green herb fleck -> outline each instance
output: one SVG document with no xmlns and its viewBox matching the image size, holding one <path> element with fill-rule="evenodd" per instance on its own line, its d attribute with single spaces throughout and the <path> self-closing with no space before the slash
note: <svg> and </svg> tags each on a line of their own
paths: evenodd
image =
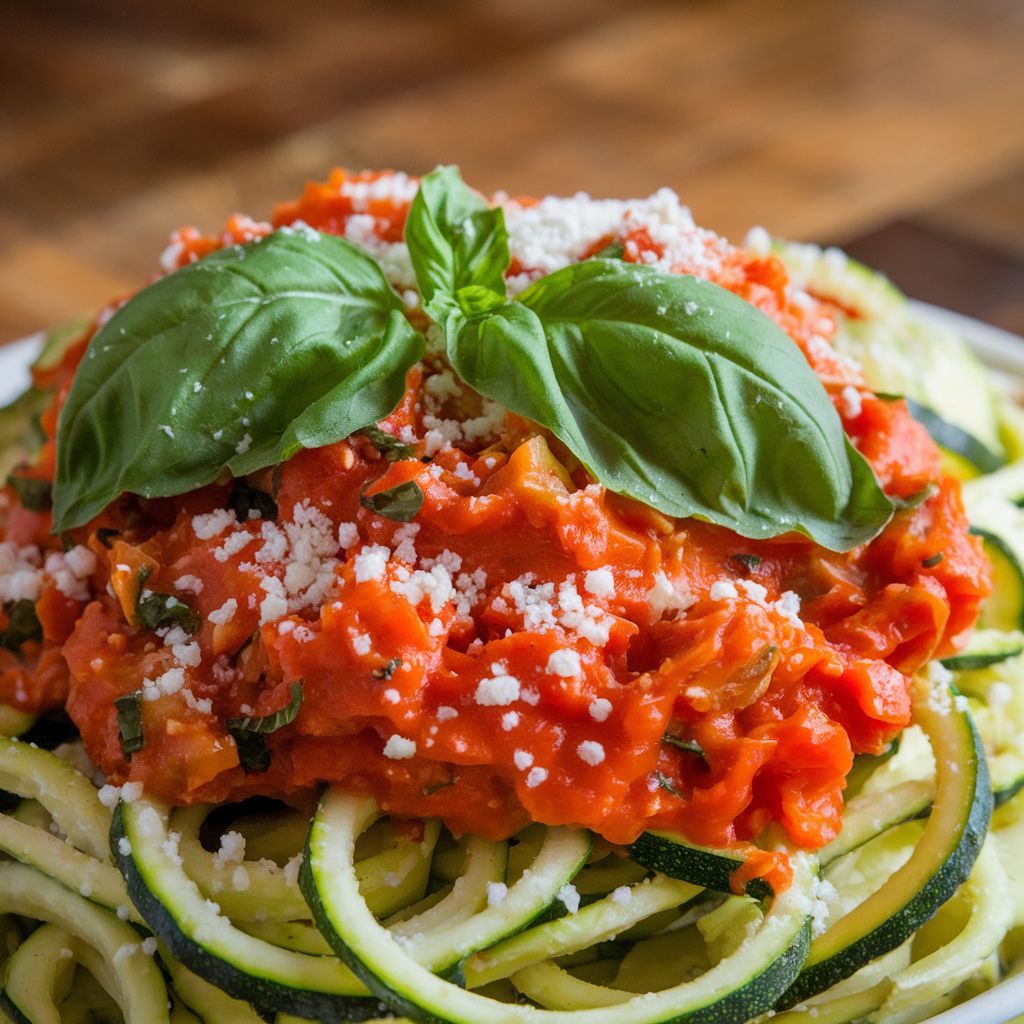
<svg viewBox="0 0 1024 1024">
<path fill-rule="evenodd" d="M 136 606 L 136 621 L 140 626 L 153 630 L 164 628 L 179 627 L 190 635 L 196 633 L 201 625 L 200 617 L 189 605 L 172 595 L 141 589 L 141 585 L 148 576 L 148 571 L 144 578 L 140 572 L 140 593 Z"/>
<path fill-rule="evenodd" d="M 925 568 L 933 568 L 939 565 L 944 559 L 944 553 L 940 551 L 923 560 L 921 564 Z"/>
<path fill-rule="evenodd" d="M 144 742 L 141 714 L 142 693 L 137 690 L 119 697 L 114 701 L 122 750 L 125 756 L 129 761 L 134 752 L 142 749 Z"/>
<path fill-rule="evenodd" d="M 29 641 L 41 642 L 43 637 L 42 629 L 33 602 L 26 598 L 4 604 L 4 610 L 8 618 L 8 625 L 0 634 L 0 647 L 17 653 L 23 644 Z"/>
<path fill-rule="evenodd" d="M 272 521 L 276 520 L 278 515 L 278 507 L 273 497 L 265 492 L 252 486 L 244 479 L 237 479 L 228 500 L 228 507 L 234 511 L 239 522 L 244 523 L 254 518 Z"/>
<path fill-rule="evenodd" d="M 229 718 L 227 722 L 228 729 L 235 741 L 243 768 L 248 772 L 262 773 L 268 769 L 270 764 L 270 753 L 266 743 L 266 736 L 289 724 L 295 720 L 303 700 L 303 681 L 299 680 L 289 685 L 290 698 L 288 704 L 279 711 L 263 716 L 256 717 L 250 716 Z"/>
<path fill-rule="evenodd" d="M 16 493 L 23 507 L 30 511 L 37 512 L 43 512 L 49 510 L 52 506 L 52 485 L 49 481 L 21 476 L 13 473 L 6 476 L 7 483 Z"/>
<path fill-rule="evenodd" d="M 751 554 L 735 554 L 730 557 L 742 565 L 748 571 L 752 571 L 756 569 L 761 565 L 763 561 L 762 557 Z"/>
<path fill-rule="evenodd" d="M 688 740 L 673 734 L 667 733 L 662 738 L 662 742 L 672 746 L 682 751 L 696 755 L 702 759 L 706 760 L 706 754 L 700 744 L 692 740 Z"/>
<path fill-rule="evenodd" d="M 371 495 L 364 494 L 359 498 L 362 506 L 384 517 L 399 522 L 410 522 L 421 509 L 424 499 L 423 491 L 415 481 L 408 481 L 387 490 Z"/>
<path fill-rule="evenodd" d="M 683 799 L 683 795 L 673 783 L 660 771 L 656 771 L 654 774 L 659 786 L 677 798 Z"/>
<path fill-rule="evenodd" d="M 382 666 L 371 671 L 371 676 L 376 680 L 386 681 L 391 680 L 395 672 L 402 664 L 402 659 L 396 657 L 388 661 L 386 665 Z"/>
<path fill-rule="evenodd" d="M 405 443 L 398 438 L 375 425 L 369 425 L 358 432 L 367 438 L 386 460 L 394 462 L 410 458 L 414 455 L 415 449 L 413 445 Z"/>
</svg>

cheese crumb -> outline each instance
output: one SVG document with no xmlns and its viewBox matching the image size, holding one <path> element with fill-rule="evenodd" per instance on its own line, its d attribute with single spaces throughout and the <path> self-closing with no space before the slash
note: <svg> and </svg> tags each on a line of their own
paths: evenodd
<svg viewBox="0 0 1024 1024">
<path fill-rule="evenodd" d="M 579 676 L 582 670 L 579 654 L 575 650 L 561 649 L 553 652 L 550 656 L 547 663 L 547 673 L 567 678 Z"/>
<path fill-rule="evenodd" d="M 574 886 L 570 883 L 566 883 L 559 890 L 557 894 L 557 899 L 561 901 L 564 905 L 569 914 L 575 914 L 579 910 L 580 904 L 580 895 Z"/>
<path fill-rule="evenodd" d="M 586 572 L 584 585 L 586 592 L 598 597 L 613 597 L 616 591 L 612 572 L 607 566 Z"/>
<path fill-rule="evenodd" d="M 535 788 L 548 779 L 548 773 L 544 768 L 538 767 L 534 767 L 528 772 L 525 783 L 527 788 Z"/>
<path fill-rule="evenodd" d="M 576 749 L 577 755 L 586 763 L 591 766 L 595 766 L 601 763 L 605 760 L 605 751 L 603 745 L 598 742 L 588 740 L 580 742 Z"/>
<path fill-rule="evenodd" d="M 402 760 L 411 758 L 416 754 L 417 746 L 415 741 L 393 734 L 387 741 L 383 749 L 384 756 L 396 760 Z"/>
<path fill-rule="evenodd" d="M 491 667 L 492 676 L 481 679 L 477 686 L 474 699 L 479 706 L 505 706 L 512 703 L 520 697 L 521 687 L 519 680 L 513 676 L 507 674 L 504 665 L 500 663 L 493 663 Z"/>
<path fill-rule="evenodd" d="M 589 714 L 594 721 L 603 722 L 607 720 L 612 710 L 612 704 L 607 698 L 596 698 L 589 704 Z"/>
</svg>

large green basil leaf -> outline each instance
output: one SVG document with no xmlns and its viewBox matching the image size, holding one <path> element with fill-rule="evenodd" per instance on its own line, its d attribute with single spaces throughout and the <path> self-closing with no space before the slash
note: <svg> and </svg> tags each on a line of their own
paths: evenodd
<svg viewBox="0 0 1024 1024">
<path fill-rule="evenodd" d="M 86 523 L 124 491 L 150 497 L 180 494 L 212 482 L 225 468 L 238 477 L 284 460 L 299 450 L 333 443 L 389 414 L 404 392 L 406 371 L 423 355 L 423 340 L 404 318 L 401 302 L 374 261 L 362 249 L 334 236 L 282 230 L 252 244 L 223 249 L 154 283 L 129 300 L 95 336 L 79 369 L 59 421 L 54 509 L 55 532 Z"/>
<path fill-rule="evenodd" d="M 547 276 L 498 311 L 474 318 L 448 339 L 448 356 L 462 378 L 478 391 L 552 431 L 608 489 L 637 499 L 673 516 L 703 518 L 755 539 L 796 531 L 829 548 L 843 551 L 873 538 L 892 516 L 892 507 L 865 459 L 851 446 L 824 389 L 795 343 L 765 315 L 718 285 L 689 276 L 670 275 L 612 260 L 589 260 Z"/>
<path fill-rule="evenodd" d="M 456 293 L 462 288 L 476 286 L 505 296 L 504 274 L 510 262 L 508 238 L 502 209 L 489 207 L 484 199 L 465 185 L 456 166 L 442 166 L 424 177 L 408 214 L 405 231 L 410 257 L 420 289 L 424 309 L 438 324 L 445 325 L 450 316 L 460 316 Z"/>
</svg>

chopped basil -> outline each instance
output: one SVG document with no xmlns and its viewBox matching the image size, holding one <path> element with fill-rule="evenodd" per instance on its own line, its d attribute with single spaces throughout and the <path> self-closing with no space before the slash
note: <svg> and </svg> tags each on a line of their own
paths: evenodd
<svg viewBox="0 0 1024 1024">
<path fill-rule="evenodd" d="M 654 775 L 660 787 L 668 792 L 672 795 L 683 800 L 683 795 L 673 783 L 660 771 L 655 771 Z"/>
<path fill-rule="evenodd" d="M 258 733 L 237 732 L 232 734 L 235 741 L 240 763 L 246 773 L 263 773 L 269 769 L 271 761 L 271 755 L 264 736 Z"/>
<path fill-rule="evenodd" d="M 136 620 L 139 625 L 152 630 L 163 628 L 179 627 L 189 634 L 197 633 L 201 625 L 200 617 L 189 605 L 172 595 L 142 589 L 142 584 L 150 573 L 140 573 L 140 591 L 135 610 Z"/>
<path fill-rule="evenodd" d="M 394 673 L 402 664 L 402 659 L 396 657 L 391 659 L 384 666 L 371 670 L 371 675 L 374 679 L 385 681 L 392 679 Z"/>
<path fill-rule="evenodd" d="M 236 480 L 228 500 L 228 507 L 234 511 L 239 522 L 244 523 L 254 518 L 272 521 L 276 520 L 278 515 L 278 507 L 273 497 L 265 492 L 252 486 L 244 479 L 240 478 Z"/>
<path fill-rule="evenodd" d="M 26 598 L 4 604 L 4 610 L 8 618 L 8 624 L 0 634 L 0 647 L 17 653 L 23 644 L 30 641 L 41 642 L 43 638 L 43 632 L 33 602 Z"/>
<path fill-rule="evenodd" d="M 141 716 L 142 691 L 134 691 L 117 698 L 114 702 L 122 750 L 126 758 L 130 760 L 132 754 L 143 747 L 144 740 Z"/>
<path fill-rule="evenodd" d="M 940 551 L 923 560 L 921 564 L 925 568 L 933 568 L 939 565 L 944 559 L 944 553 Z"/>
<path fill-rule="evenodd" d="M 50 481 L 22 476 L 13 473 L 6 476 L 7 483 L 16 493 L 23 507 L 30 511 L 41 512 L 49 510 L 52 506 L 52 485 Z"/>
<path fill-rule="evenodd" d="M 662 742 L 672 746 L 682 751 L 696 755 L 704 761 L 706 758 L 706 754 L 700 744 L 695 741 L 685 739 L 676 735 L 666 733 L 662 738 Z"/>
<path fill-rule="evenodd" d="M 399 461 L 410 458 L 414 455 L 415 449 L 413 445 L 405 443 L 398 438 L 374 425 L 369 425 L 358 432 L 365 436 L 378 451 L 389 461 Z"/>
<path fill-rule="evenodd" d="M 751 571 L 759 567 L 762 563 L 763 559 L 759 556 L 751 554 L 735 554 L 730 557 L 745 567 L 746 571 Z"/>
<path fill-rule="evenodd" d="M 270 754 L 265 737 L 294 721 L 302 704 L 303 698 L 303 680 L 290 683 L 290 700 L 284 708 L 268 715 L 256 717 L 250 716 L 231 718 L 227 720 L 227 727 L 237 746 L 241 764 L 247 772 L 263 773 L 270 767 Z"/>
<path fill-rule="evenodd" d="M 405 522 L 411 521 L 421 509 L 424 499 L 423 492 L 416 482 L 411 480 L 384 491 L 371 495 L 362 494 L 359 501 L 367 509 L 394 521 Z"/>
</svg>

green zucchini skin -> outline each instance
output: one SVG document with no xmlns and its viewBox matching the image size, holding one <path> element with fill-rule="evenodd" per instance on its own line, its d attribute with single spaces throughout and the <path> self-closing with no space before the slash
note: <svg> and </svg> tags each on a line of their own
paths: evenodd
<svg viewBox="0 0 1024 1024">
<path fill-rule="evenodd" d="M 380 1005 L 376 999 L 354 996 L 344 996 L 290 988 L 242 971 L 213 954 L 185 932 L 156 895 L 148 887 L 132 853 L 121 853 L 121 839 L 138 842 L 138 838 L 130 836 L 124 818 L 124 804 L 115 807 L 110 835 L 111 855 L 125 878 L 130 898 L 146 923 L 177 959 L 192 971 L 234 997 L 251 1003 L 261 1015 L 288 1012 L 304 1018 L 329 1024 L 352 1024 L 380 1017 Z"/>
<path fill-rule="evenodd" d="M 955 736 L 949 733 L 941 743 L 931 733 L 940 779 L 945 775 L 948 784 L 957 788 L 954 798 L 963 804 L 957 815 L 956 834 L 949 843 L 923 836 L 908 865 L 921 856 L 931 856 L 935 868 L 918 888 L 900 903 L 902 893 L 883 920 L 864 910 L 871 898 L 836 923 L 852 922 L 861 928 L 861 935 L 831 954 L 816 957 L 813 943 L 807 961 L 793 985 L 778 1004 L 780 1009 L 788 1009 L 850 976 L 866 963 L 898 947 L 939 910 L 969 876 L 987 833 L 993 809 L 991 782 L 981 739 L 968 712 L 950 710 L 938 717 L 954 723 Z M 940 808 L 941 794 L 937 794 L 931 818 L 940 819 L 945 808 Z M 914 699 L 920 714 L 920 702 L 928 697 Z"/>
<path fill-rule="evenodd" d="M 910 398 L 905 398 L 910 415 L 925 428 L 937 445 L 966 460 L 982 474 L 994 472 L 1006 464 L 1005 458 L 992 450 L 985 444 L 962 428 L 944 419 L 931 409 Z"/>
<path fill-rule="evenodd" d="M 798 854 L 793 887 L 776 899 L 768 913 L 775 916 L 775 927 L 766 924 L 732 960 L 728 983 L 719 975 L 713 985 L 698 979 L 655 994 L 629 997 L 613 1005 L 581 1010 L 544 1010 L 493 1001 L 434 976 L 385 935 L 356 895 L 351 859 L 358 831 L 373 812 L 364 804 L 328 790 L 314 818 L 299 880 L 317 924 L 337 953 L 356 974 L 396 1014 L 423 1024 L 662 1024 L 736 1024 L 766 1011 L 788 986 L 805 958 L 810 939 L 809 902 L 804 894 L 812 885 L 816 866 L 811 859 Z"/>
<path fill-rule="evenodd" d="M 699 846 L 689 843 L 682 837 L 672 833 L 648 831 L 641 834 L 629 849 L 630 858 L 643 866 L 674 878 L 717 891 L 731 894 L 731 877 L 744 861 L 733 853 Z M 774 895 L 771 887 L 763 878 L 753 878 L 746 883 L 745 893 L 755 899 L 762 900 Z"/>
<path fill-rule="evenodd" d="M 985 551 L 993 566 L 993 590 L 983 605 L 979 621 L 979 626 L 1010 630 L 1024 628 L 1024 570 L 1014 550 L 1001 535 L 980 527 L 972 526 L 970 532 L 982 538 Z"/>
</svg>

